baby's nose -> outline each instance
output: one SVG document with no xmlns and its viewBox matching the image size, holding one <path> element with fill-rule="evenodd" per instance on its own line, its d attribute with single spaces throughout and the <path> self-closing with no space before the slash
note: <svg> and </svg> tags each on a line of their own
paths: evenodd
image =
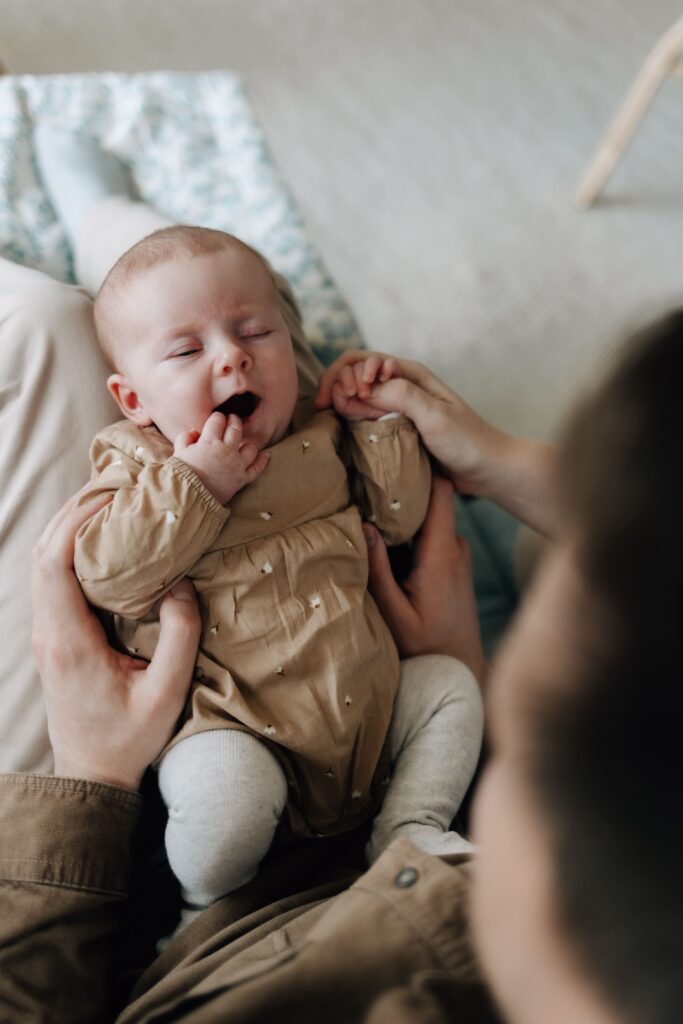
<svg viewBox="0 0 683 1024">
<path fill-rule="evenodd" d="M 231 344 L 222 350 L 218 357 L 216 362 L 217 372 L 222 376 L 226 376 L 237 370 L 244 371 L 250 368 L 252 361 L 248 354 L 238 345 Z"/>
</svg>

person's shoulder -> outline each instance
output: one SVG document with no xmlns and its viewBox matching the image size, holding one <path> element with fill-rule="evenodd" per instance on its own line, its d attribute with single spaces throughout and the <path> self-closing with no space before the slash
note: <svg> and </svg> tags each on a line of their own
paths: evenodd
<svg viewBox="0 0 683 1024">
<path fill-rule="evenodd" d="M 173 455 L 173 445 L 155 426 L 140 427 L 127 419 L 122 419 L 102 429 L 95 437 L 91 446 L 91 461 L 98 462 L 104 452 L 114 450 L 123 454 L 143 465 L 165 462 Z"/>
</svg>

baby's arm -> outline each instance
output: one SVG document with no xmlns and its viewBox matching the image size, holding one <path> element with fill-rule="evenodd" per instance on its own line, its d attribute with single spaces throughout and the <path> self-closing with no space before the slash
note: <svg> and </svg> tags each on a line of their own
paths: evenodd
<svg viewBox="0 0 683 1024">
<path fill-rule="evenodd" d="M 113 493 L 113 499 L 80 529 L 76 539 L 75 570 L 88 600 L 95 605 L 128 617 L 140 618 L 188 571 L 212 544 L 231 513 L 223 506 L 235 493 L 258 476 L 267 463 L 267 453 L 257 453 L 253 445 L 242 445 L 242 424 L 237 417 L 226 418 L 217 412 L 208 418 L 201 434 L 183 435 L 176 440 L 175 455 L 167 461 L 156 460 L 141 446 L 130 443 L 130 453 L 112 445 L 107 429 L 96 438 L 91 449 L 94 477 L 82 503 L 103 492 Z"/>
<path fill-rule="evenodd" d="M 337 412 L 347 420 L 348 446 L 358 485 L 356 497 L 366 518 L 380 529 L 388 544 L 399 544 L 411 538 L 421 526 L 428 508 L 431 480 L 429 457 L 421 445 L 418 433 L 412 422 L 402 415 L 375 410 L 365 403 L 375 382 L 388 380 L 396 374 L 398 364 L 391 358 L 369 352 L 366 359 L 341 369 L 340 377 L 332 387 L 332 402 Z"/>
<path fill-rule="evenodd" d="M 91 448 L 93 474 L 90 486 L 80 501 L 82 505 L 103 492 L 113 495 L 112 501 L 82 526 L 76 537 L 74 561 L 76 573 L 86 596 L 92 604 L 129 617 L 140 617 L 187 572 L 214 540 L 230 514 L 212 494 L 190 467 L 176 457 L 163 461 L 150 452 L 145 444 L 125 443 L 108 428 L 96 437 Z"/>
</svg>

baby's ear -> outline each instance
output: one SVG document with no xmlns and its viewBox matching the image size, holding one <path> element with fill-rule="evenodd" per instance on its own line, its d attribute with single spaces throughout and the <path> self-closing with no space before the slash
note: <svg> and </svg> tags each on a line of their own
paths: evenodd
<svg viewBox="0 0 683 1024">
<path fill-rule="evenodd" d="M 128 379 L 122 374 L 116 373 L 109 376 L 107 383 L 108 389 L 124 415 L 139 426 L 149 426 L 153 422 L 140 402 L 138 395 L 130 386 Z"/>
</svg>

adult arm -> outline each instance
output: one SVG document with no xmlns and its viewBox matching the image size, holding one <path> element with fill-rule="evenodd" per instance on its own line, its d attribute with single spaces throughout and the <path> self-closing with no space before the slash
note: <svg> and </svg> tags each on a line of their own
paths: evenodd
<svg viewBox="0 0 683 1024">
<path fill-rule="evenodd" d="M 136 791 L 145 769 L 167 742 L 186 697 L 199 635 L 199 617 L 191 586 L 184 581 L 162 602 L 160 640 L 149 666 L 109 649 L 102 627 L 87 606 L 72 570 L 75 533 L 106 499 L 102 498 L 79 509 L 73 499 L 49 524 L 34 551 L 32 577 L 34 604 L 34 649 L 44 685 L 50 735 L 55 755 L 56 777 L 17 774 L 0 776 L 0 887 L 6 891 L 0 923 L 0 1016 L 3 1020 L 102 1021 L 113 1019 L 121 993 L 118 956 L 127 891 L 131 840 L 142 804 Z"/>
<path fill-rule="evenodd" d="M 559 528 L 559 513 L 554 496 L 554 469 L 558 452 L 554 446 L 530 439 L 513 437 L 484 420 L 451 389 L 420 363 L 394 358 L 396 370 L 391 380 L 374 384 L 371 393 L 364 400 L 378 409 L 401 412 L 414 422 L 426 447 L 438 461 L 458 492 L 487 498 L 502 506 L 523 522 L 548 536 L 556 535 Z M 330 405 L 332 389 L 341 367 L 365 360 L 368 354 L 360 350 L 348 350 L 322 376 L 316 401 L 318 409 Z"/>
<path fill-rule="evenodd" d="M 431 500 L 424 524 L 414 546 L 414 565 L 409 577 L 400 586 L 394 578 L 383 539 L 377 530 L 369 525 L 363 526 L 368 547 L 371 593 L 391 630 L 402 658 L 429 653 L 443 653 L 459 659 L 467 665 L 482 685 L 489 671 L 483 653 L 472 579 L 471 560 L 467 543 L 457 535 L 454 520 L 452 483 L 444 478 L 435 476 L 432 482 Z"/>
</svg>

